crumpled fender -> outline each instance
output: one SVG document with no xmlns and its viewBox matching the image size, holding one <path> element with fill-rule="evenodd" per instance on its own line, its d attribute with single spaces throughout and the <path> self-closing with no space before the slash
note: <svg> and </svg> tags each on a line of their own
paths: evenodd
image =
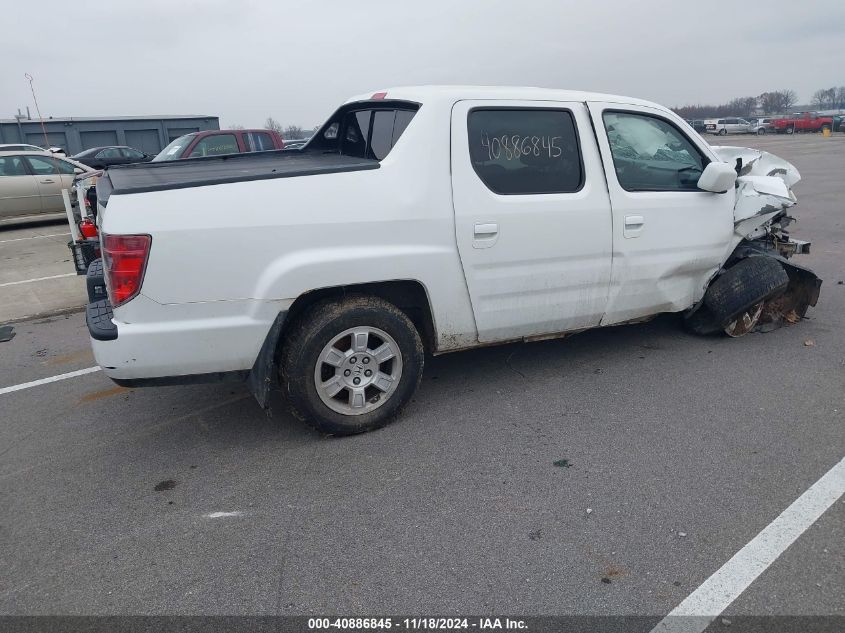
<svg viewBox="0 0 845 633">
<path fill-rule="evenodd" d="M 737 232 L 745 236 L 769 220 L 774 215 L 796 204 L 798 200 L 791 188 L 802 178 L 794 165 L 768 152 L 755 149 L 730 146 L 718 146 L 711 148 L 723 162 L 736 163 L 737 159 L 742 159 L 742 164 L 737 180 L 736 200 L 734 210 L 734 221 Z"/>
</svg>

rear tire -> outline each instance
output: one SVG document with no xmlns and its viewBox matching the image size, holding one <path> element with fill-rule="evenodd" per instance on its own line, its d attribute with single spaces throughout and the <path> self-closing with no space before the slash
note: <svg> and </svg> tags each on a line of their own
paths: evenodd
<svg viewBox="0 0 845 633">
<path fill-rule="evenodd" d="M 790 135 L 794 134 L 795 130 L 795 128 L 793 127 L 790 127 L 786 128 L 786 134 Z"/>
<path fill-rule="evenodd" d="M 296 321 L 284 337 L 280 362 L 281 382 L 295 416 L 322 432 L 331 435 L 352 435 L 382 427 L 395 419 L 414 394 L 422 376 L 424 353 L 420 335 L 407 315 L 392 304 L 377 297 L 359 295 L 321 301 L 308 308 Z"/>
<path fill-rule="evenodd" d="M 789 278 L 785 270 L 777 260 L 766 256 L 752 256 L 740 261 L 717 278 L 710 286 L 704 296 L 704 301 L 718 323 L 721 327 L 725 328 L 755 305 L 778 296 L 785 291 L 789 283 Z"/>
</svg>

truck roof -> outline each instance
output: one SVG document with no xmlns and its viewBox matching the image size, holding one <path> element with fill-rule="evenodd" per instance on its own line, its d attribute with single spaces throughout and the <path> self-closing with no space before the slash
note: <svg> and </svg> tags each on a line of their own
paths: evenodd
<svg viewBox="0 0 845 633">
<path fill-rule="evenodd" d="M 422 85 L 420 86 L 400 86 L 376 90 L 352 97 L 346 103 L 370 100 L 377 94 L 381 98 L 412 101 L 421 103 L 434 100 L 457 101 L 475 99 L 496 99 L 509 100 L 518 99 L 586 102 L 584 101 L 619 103 L 647 106 L 665 110 L 665 106 L 646 100 L 610 94 L 536 87 L 499 86 L 457 85 Z"/>
</svg>

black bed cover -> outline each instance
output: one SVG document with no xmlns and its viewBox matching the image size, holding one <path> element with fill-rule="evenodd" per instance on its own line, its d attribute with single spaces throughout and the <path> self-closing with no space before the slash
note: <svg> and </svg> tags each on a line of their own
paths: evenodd
<svg viewBox="0 0 845 633">
<path fill-rule="evenodd" d="M 281 150 L 212 157 L 137 164 L 109 167 L 97 182 L 97 197 L 99 204 L 106 205 L 111 195 L 138 193 L 248 181 L 377 169 L 380 163 L 376 160 L 357 158 L 331 153 L 305 152 L 294 150 Z"/>
</svg>

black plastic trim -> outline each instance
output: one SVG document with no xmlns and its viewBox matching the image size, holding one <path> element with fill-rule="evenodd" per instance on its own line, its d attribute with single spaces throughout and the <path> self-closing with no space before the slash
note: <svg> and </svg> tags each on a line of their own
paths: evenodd
<svg viewBox="0 0 845 633">
<path fill-rule="evenodd" d="M 86 276 L 86 284 L 89 302 L 93 303 L 107 298 L 102 257 L 92 261 L 88 268 Z"/>
<path fill-rule="evenodd" d="M 200 384 L 223 382 L 230 383 L 245 381 L 250 371 L 246 370 L 239 371 L 217 372 L 176 376 L 126 379 L 110 377 L 112 381 L 121 386 L 132 388 L 141 387 L 170 386 Z"/>
<path fill-rule="evenodd" d="M 340 173 L 377 169 L 381 166 L 377 160 L 352 158 L 335 154 L 313 153 L 285 150 L 269 151 L 227 155 L 222 157 L 204 157 L 154 163 L 141 163 L 110 168 L 97 182 L 98 205 L 106 206 L 110 196 L 206 186 L 261 180 Z"/>
<path fill-rule="evenodd" d="M 116 325 L 112 322 L 113 314 L 112 307 L 107 298 L 101 300 L 89 303 L 86 309 L 86 323 L 91 337 L 96 340 L 105 341 L 115 340 L 119 337 Z"/>
</svg>

